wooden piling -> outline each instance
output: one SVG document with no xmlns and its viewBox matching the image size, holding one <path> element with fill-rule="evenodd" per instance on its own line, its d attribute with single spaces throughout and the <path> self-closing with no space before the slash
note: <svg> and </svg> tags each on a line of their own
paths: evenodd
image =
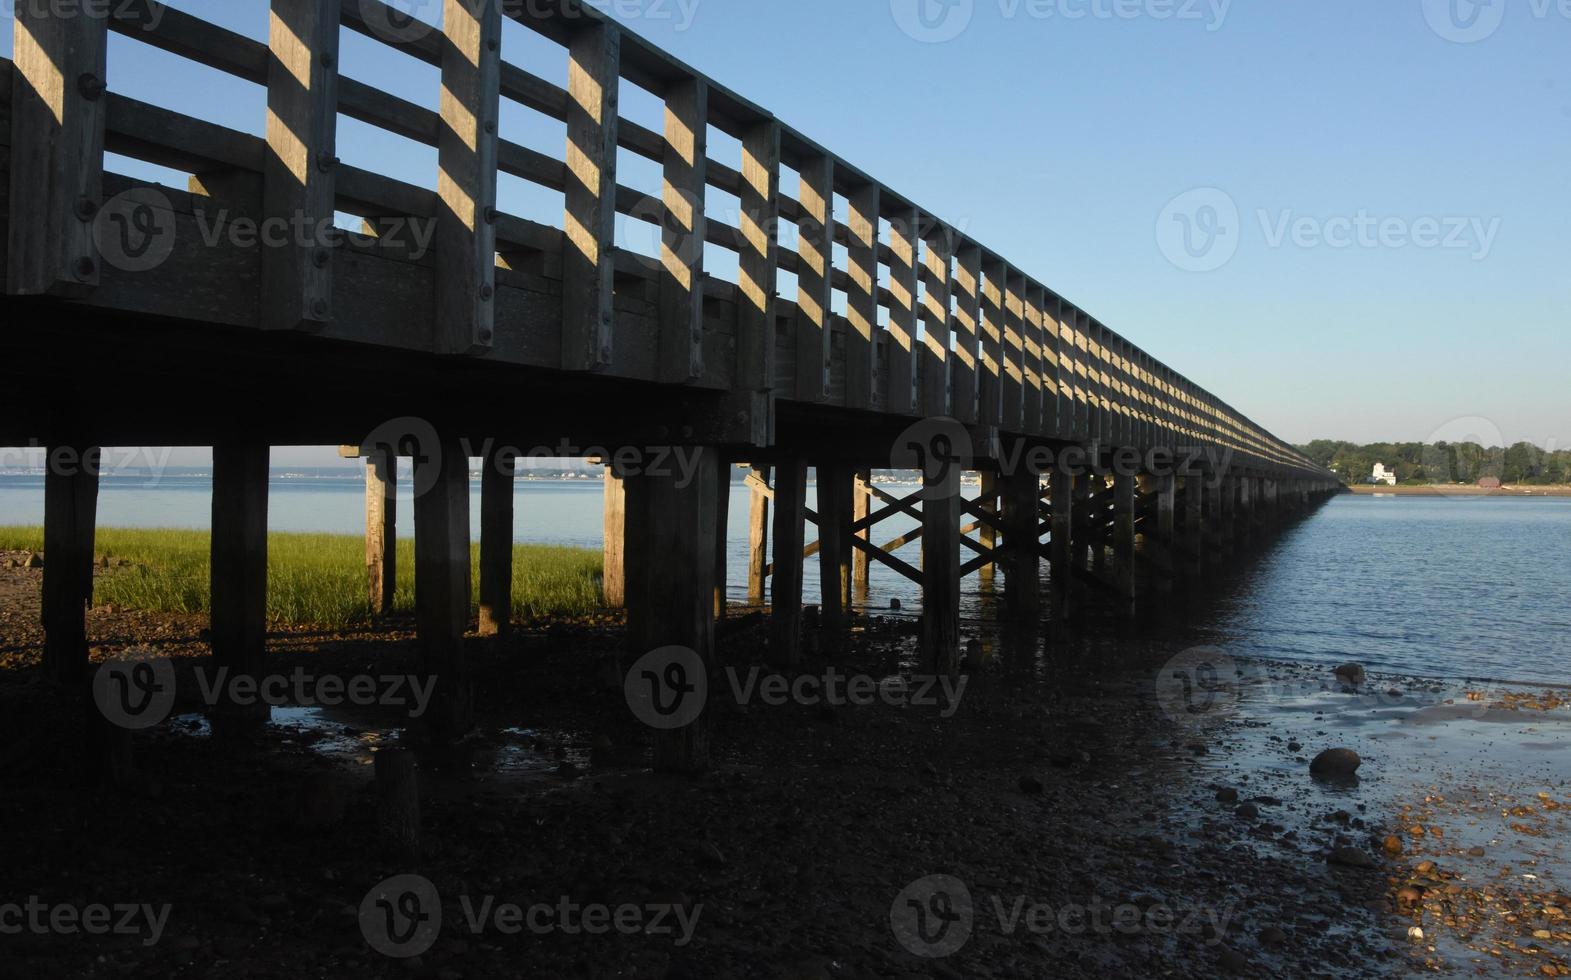
<svg viewBox="0 0 1571 980">
<path fill-rule="evenodd" d="M 960 578 L 959 541 L 960 487 L 961 471 L 955 463 L 923 473 L 922 538 L 922 596 L 921 651 L 924 664 L 937 675 L 955 676 L 959 669 L 959 588 Z"/>
<path fill-rule="evenodd" d="M 45 479 L 44 558 L 42 597 L 42 617 L 45 634 L 43 658 L 46 673 L 58 682 L 75 687 L 86 675 L 89 654 L 84 614 L 91 604 L 96 512 L 99 483 L 100 450 L 96 447 L 50 446 Z"/>
<path fill-rule="evenodd" d="M 1004 633 L 1010 661 L 1018 665 L 1027 663 L 1035 657 L 1040 631 L 1040 569 L 1041 559 L 1039 514 L 1040 478 L 1034 471 L 1022 470 L 1004 474 L 997 480 L 1002 496 L 1002 515 L 1007 553 L 1005 573 Z"/>
<path fill-rule="evenodd" d="M 603 485 L 603 564 L 602 581 L 603 601 L 609 609 L 625 608 L 626 594 L 625 540 L 626 494 L 624 481 L 611 464 L 604 466 Z"/>
<path fill-rule="evenodd" d="M 821 623 L 827 651 L 836 649 L 847 625 L 851 566 L 849 534 L 853 473 L 849 468 L 837 462 L 823 462 L 816 468 L 817 506 L 821 603 Z"/>
<path fill-rule="evenodd" d="M 1050 477 L 1051 515 L 1050 561 L 1052 608 L 1051 612 L 1055 621 L 1063 621 L 1072 614 L 1074 554 L 1072 547 L 1074 519 L 1074 477 L 1063 471 L 1062 467 L 1053 472 Z"/>
<path fill-rule="evenodd" d="M 509 632 L 511 620 L 513 572 L 514 503 L 516 456 L 494 448 L 484 456 L 481 483 L 481 507 L 478 632 L 482 636 L 504 636 Z"/>
<path fill-rule="evenodd" d="M 852 566 L 852 602 L 866 605 L 869 596 L 871 563 L 871 556 L 865 548 L 853 547 Z M 870 513 L 872 500 L 871 485 L 872 479 L 870 470 L 861 470 L 856 473 L 853 486 L 852 524 L 858 524 L 867 519 Z M 870 528 L 863 528 L 854 532 L 855 537 L 865 542 L 870 541 Z"/>
<path fill-rule="evenodd" d="M 420 446 L 415 459 L 415 569 L 417 628 L 423 677 L 436 685 L 425 720 L 429 735 L 439 744 L 454 742 L 473 728 L 472 697 L 464 641 L 470 606 L 469 495 L 468 460 L 459 441 L 443 437 L 435 447 Z"/>
<path fill-rule="evenodd" d="M 373 755 L 374 781 L 377 798 L 376 822 L 378 834 L 383 844 L 399 856 L 410 856 L 419 853 L 421 837 L 421 813 L 418 777 L 415 754 L 407 748 L 383 747 Z"/>
<path fill-rule="evenodd" d="M 712 595 L 712 609 L 715 620 L 725 619 L 728 602 L 727 592 L 728 582 L 727 569 L 729 553 L 728 546 L 728 532 L 732 468 L 722 460 L 719 469 L 715 505 L 715 528 L 713 534 L 715 550 Z"/>
<path fill-rule="evenodd" d="M 790 458 L 780 462 L 776 469 L 773 534 L 773 574 L 771 582 L 771 658 L 778 666 L 795 666 L 801 661 L 800 632 L 801 627 L 806 476 L 806 461 L 800 458 Z"/>
<path fill-rule="evenodd" d="M 769 483 L 770 467 L 754 465 L 749 479 L 750 495 L 749 520 L 749 558 L 748 589 L 749 605 L 756 608 L 763 606 L 766 600 L 767 590 L 770 496 L 764 489 Z"/>
<path fill-rule="evenodd" d="M 1002 483 L 997 473 L 993 471 L 982 471 L 980 475 L 980 491 L 978 503 L 979 508 L 989 513 L 996 514 L 1000 512 L 1000 496 Z M 998 537 L 995 527 L 984 520 L 980 524 L 977 533 L 983 549 L 991 550 L 997 546 Z M 990 562 L 982 565 L 978 568 L 979 586 L 985 589 L 993 589 L 995 582 L 995 564 Z"/>
<path fill-rule="evenodd" d="M 659 559 L 642 563 L 628 588 L 639 597 L 630 601 L 630 633 L 639 651 L 646 652 L 674 645 L 692 650 L 707 665 L 712 665 L 714 628 L 713 603 L 716 549 L 717 499 L 720 488 L 720 455 L 712 446 L 692 449 L 692 472 L 680 473 L 669 467 L 648 468 L 629 478 L 629 536 L 643 540 L 639 547 Z M 692 773 L 708 768 L 707 710 L 683 728 L 656 731 L 653 766 L 659 771 Z"/>
<path fill-rule="evenodd" d="M 258 679 L 266 667 L 267 525 L 269 446 L 257 443 L 234 443 L 213 446 L 210 570 L 210 625 L 214 667 L 227 672 L 222 689 L 226 696 L 236 678 Z M 271 708 L 259 700 L 246 705 L 224 700 L 216 706 L 214 725 L 241 735 L 267 721 Z"/>
<path fill-rule="evenodd" d="M 394 450 L 388 447 L 373 447 L 366 459 L 366 559 L 369 601 L 373 616 L 384 616 L 393 611 L 396 590 L 397 460 Z"/>
<path fill-rule="evenodd" d="M 1128 600 L 1122 611 L 1126 613 L 1133 612 L 1137 596 L 1137 579 L 1135 567 L 1136 505 L 1137 475 L 1125 471 L 1121 468 L 1114 476 L 1112 505 L 1114 572 L 1118 586 L 1124 598 Z"/>
</svg>

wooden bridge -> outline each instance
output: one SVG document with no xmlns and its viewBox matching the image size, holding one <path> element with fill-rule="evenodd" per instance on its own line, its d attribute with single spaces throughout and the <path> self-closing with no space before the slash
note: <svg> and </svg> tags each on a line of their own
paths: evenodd
<svg viewBox="0 0 1571 980">
<path fill-rule="evenodd" d="M 1011 642 L 1034 649 L 1049 619 L 1071 616 L 1084 589 L 1125 602 L 1204 570 L 1281 515 L 1339 488 L 1333 476 L 994 251 L 734 92 L 575 1 L 445 0 L 442 28 L 426 30 L 374 0 L 271 0 L 268 38 L 248 38 L 149 0 L 98 5 L 17 4 L 14 64 L 3 65 L 7 315 L 0 346 L 11 369 L 0 395 L 0 444 L 48 446 L 45 611 L 48 665 L 64 679 L 86 670 L 83 607 L 89 600 L 97 476 L 89 462 L 104 444 L 213 446 L 212 647 L 216 660 L 253 673 L 264 663 L 268 446 L 347 444 L 369 459 L 368 548 L 373 603 L 390 601 L 393 457 L 414 456 L 418 632 L 440 695 L 432 733 L 453 738 L 471 725 L 464 643 L 469 624 L 469 456 L 483 455 L 481 633 L 507 629 L 515 447 L 567 444 L 607 455 L 607 599 L 626 603 L 632 650 L 675 644 L 709 655 L 723 555 L 727 466 L 752 465 L 752 595 L 773 605 L 772 657 L 788 665 L 800 658 L 804 554 L 820 554 L 823 638 L 831 651 L 872 562 L 922 583 L 924 652 L 936 670 L 957 669 L 959 580 L 1003 568 Z M 119 95 L 105 65 L 111 32 L 265 88 L 267 113 L 247 132 Z M 347 28 L 441 73 L 433 110 L 339 73 L 339 44 Z M 341 115 L 435 148 L 438 170 L 421 186 L 341 162 L 335 145 Z M 502 57 L 502 19 L 510 17 L 559 46 L 569 70 L 565 89 Z M 498 119 L 504 98 L 566 123 L 562 154 L 550 156 L 503 138 Z M 497 208 L 499 173 L 561 193 L 561 225 L 538 224 Z M 921 568 L 871 540 L 874 526 L 893 513 L 920 517 Z M 105 170 L 105 150 L 190 175 L 187 188 L 159 187 Z M 703 721 L 662 737 L 659 762 L 682 769 L 704 765 Z M 662 132 L 618 116 L 619 93 L 630 85 L 664 102 Z M 654 160 L 663 174 L 658 196 L 618 184 L 619 152 Z M 619 214 L 660 226 L 658 256 L 616 247 Z M 871 469 L 921 469 L 922 488 L 902 498 L 871 489 Z M 264 233 L 249 240 L 209 233 L 216 214 L 252 219 Z M 736 282 L 705 271 L 716 249 L 735 253 Z M 963 470 L 985 474 L 976 500 L 960 492 Z M 736 201 L 734 225 L 712 212 L 717 198 Z M 355 235 L 330 230 L 345 213 L 363 220 Z M 817 508 L 806 508 L 808 467 L 817 470 Z M 781 227 L 795 226 L 795 249 L 781 248 Z M 662 465 L 679 446 L 691 467 Z M 404 231 L 430 229 L 428 250 Z"/>
</svg>

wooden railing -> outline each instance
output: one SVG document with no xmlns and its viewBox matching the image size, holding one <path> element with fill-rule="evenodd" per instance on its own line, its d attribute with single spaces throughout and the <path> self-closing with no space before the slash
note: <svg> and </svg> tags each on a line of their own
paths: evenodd
<svg viewBox="0 0 1571 980">
<path fill-rule="evenodd" d="M 121 0 L 109 19 L 53 14 L 18 5 L 15 85 L 25 86 L 13 120 L 9 292 L 61 294 L 81 303 L 265 329 L 306 330 L 341 339 L 554 369 L 727 390 L 769 405 L 773 399 L 913 417 L 940 416 L 1038 439 L 1110 445 L 1230 450 L 1238 463 L 1326 477 L 1301 454 L 994 252 L 746 100 L 577 1 L 445 0 L 443 29 L 388 31 L 398 15 L 377 0 L 271 0 L 270 38 L 251 39 L 150 0 Z M 256 136 L 119 95 L 104 72 L 108 30 L 266 88 L 267 135 Z M 248 195 L 264 215 L 331 221 L 336 211 L 361 216 L 370 228 L 397 216 L 435 222 L 434 253 L 416 261 L 341 243 L 331 248 L 301 242 L 243 252 L 185 244 L 195 215 L 215 199 Z M 191 174 L 191 193 L 165 192 L 182 245 L 161 268 L 128 272 L 101 261 L 90 228 L 102 202 L 139 183 L 103 171 L 103 149 Z M 438 109 L 420 106 L 338 72 L 341 27 L 365 35 L 442 73 Z M 339 113 L 437 149 L 434 190 L 346 164 L 336 158 Z M 562 47 L 570 70 L 564 89 L 501 57 L 502 17 L 510 17 Z M 508 140 L 498 132 L 502 98 L 566 123 L 567 140 L 560 159 Z M 497 209 L 499 172 L 563 193 L 563 226 L 544 225 Z M 663 133 L 618 115 L 621 84 L 637 85 L 665 102 Z M 616 248 L 618 214 L 654 222 L 662 228 L 659 259 Z M 662 165 L 659 197 L 617 183 L 618 148 Z M 705 213 L 705 189 L 718 188 L 741 202 L 736 225 Z M 705 273 L 705 245 L 737 254 L 737 283 Z M 710 126 L 741 143 L 739 160 L 715 160 L 706 148 Z M 776 295 L 781 270 L 797 277 L 795 298 Z M 798 226 L 796 250 L 780 248 L 780 223 Z M 780 189 L 782 167 L 800 176 L 795 198 Z"/>
</svg>

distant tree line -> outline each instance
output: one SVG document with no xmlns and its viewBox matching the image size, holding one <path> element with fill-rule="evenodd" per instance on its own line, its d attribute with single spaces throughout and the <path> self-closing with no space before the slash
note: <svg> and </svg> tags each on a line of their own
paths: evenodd
<svg viewBox="0 0 1571 980">
<path fill-rule="evenodd" d="M 1297 448 L 1314 462 L 1331 470 L 1347 484 L 1367 483 L 1377 462 L 1396 472 L 1399 482 L 1415 484 L 1474 483 L 1485 477 L 1497 477 L 1506 485 L 1571 484 L 1571 450 L 1548 451 L 1525 441 L 1506 448 L 1481 446 L 1475 443 L 1379 443 L 1363 445 L 1333 440 L 1316 440 Z"/>
</svg>

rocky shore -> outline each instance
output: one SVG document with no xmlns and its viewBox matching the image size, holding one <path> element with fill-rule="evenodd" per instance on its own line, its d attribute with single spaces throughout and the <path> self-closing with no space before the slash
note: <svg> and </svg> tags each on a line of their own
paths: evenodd
<svg viewBox="0 0 1571 980">
<path fill-rule="evenodd" d="M 94 905 L 152 910 L 105 936 L 28 928 L 6 937 L 0 977 L 505 976 L 838 978 L 842 977 L 1373 976 L 1425 971 L 1568 975 L 1555 874 L 1567 798 L 1556 751 L 1566 708 L 1552 696 L 1371 676 L 1355 691 L 1325 669 L 1263 663 L 1189 651 L 1184 637 L 1094 621 L 1059 637 L 1036 663 L 1007 665 L 978 637 L 959 697 L 873 697 L 864 704 L 735 696 L 745 683 L 722 679 L 712 691 L 714 770 L 697 778 L 660 777 L 647 770 L 652 733 L 630 713 L 616 671 L 621 638 L 615 618 L 535 624 L 500 642 L 473 641 L 481 730 L 461 758 L 421 758 L 419 848 L 400 851 L 378 833 L 386 803 L 371 772 L 376 752 L 400 745 L 407 719 L 385 710 L 279 708 L 261 738 L 242 746 L 212 736 L 200 714 L 195 668 L 206 649 L 200 620 L 97 609 L 89 618 L 96 657 L 144 647 L 177 662 L 181 693 L 171 721 L 134 735 L 135 776 L 118 788 L 87 780 L 37 673 L 36 569 L 0 567 L 0 826 L 9 854 L 0 867 L 0 902 L 79 910 Z M 326 676 L 402 676 L 414 667 L 410 623 L 362 631 L 283 630 L 270 640 L 275 670 Z M 395 959 L 378 950 L 378 887 L 413 874 L 435 890 L 441 920 L 417 955 Z M 875 619 L 861 622 L 852 649 L 832 666 L 842 677 L 911 678 L 914 623 Z M 762 671 L 765 623 L 743 617 L 723 625 L 719 662 L 737 679 Z M 1311 775 L 1317 754 L 1345 747 L 1362 756 L 1356 774 Z M 1193 667 L 1207 698 L 1175 709 L 1173 680 Z M 639 914 L 600 932 L 579 928 L 591 907 Z M 1540 764 L 1490 776 L 1490 760 L 1536 754 Z M 803 672 L 823 680 L 831 665 L 814 661 Z"/>
</svg>

